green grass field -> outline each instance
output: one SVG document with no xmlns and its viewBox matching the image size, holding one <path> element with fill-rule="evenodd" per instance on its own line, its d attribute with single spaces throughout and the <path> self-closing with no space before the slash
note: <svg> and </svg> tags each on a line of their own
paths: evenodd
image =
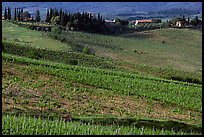
<svg viewBox="0 0 204 137">
<path fill-rule="evenodd" d="M 61 33 L 65 36 L 66 40 L 64 43 L 53 39 L 45 33 L 34 31 L 19 27 L 7 21 L 2 21 L 2 37 L 4 49 L 2 55 L 2 92 L 3 134 L 101 134 L 135 134 L 162 135 L 201 134 L 202 122 L 202 83 L 201 60 L 202 56 L 201 51 L 202 47 L 201 32 L 195 30 L 179 29 L 164 29 L 130 34 L 129 36 L 122 36 L 118 37 L 98 35 L 79 32 L 67 32 Z M 94 49 L 95 56 L 72 51 L 70 44 L 76 44 L 87 45 Z M 68 124 L 58 120 L 63 116 L 68 114 L 72 113 L 73 121 Z M 38 117 L 39 115 L 45 118 L 37 122 L 34 117 Z M 7 115 L 11 113 L 20 114 L 18 119 L 12 115 Z M 75 59 L 79 62 L 76 64 L 69 63 Z M 55 126 L 51 126 L 54 121 Z M 173 80 L 172 76 L 177 77 Z M 192 39 L 189 43 L 190 36 Z M 51 117 L 55 119 L 47 119 Z"/>
<path fill-rule="evenodd" d="M 8 41 L 12 43 L 19 43 L 25 46 L 30 46 L 38 48 L 53 49 L 51 50 L 62 51 L 70 51 L 70 45 L 66 44 L 56 40 L 49 38 L 44 34 L 40 32 L 36 31 L 32 31 L 25 28 L 18 27 L 16 24 L 13 24 L 9 22 L 2 21 L 2 40 L 4 40 Z"/>
</svg>

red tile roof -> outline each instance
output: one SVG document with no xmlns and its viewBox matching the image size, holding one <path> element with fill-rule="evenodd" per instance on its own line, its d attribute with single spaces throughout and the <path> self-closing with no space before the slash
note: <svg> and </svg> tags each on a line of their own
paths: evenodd
<svg viewBox="0 0 204 137">
<path fill-rule="evenodd" d="M 152 20 L 137 20 L 139 24 L 140 23 L 152 22 Z"/>
</svg>

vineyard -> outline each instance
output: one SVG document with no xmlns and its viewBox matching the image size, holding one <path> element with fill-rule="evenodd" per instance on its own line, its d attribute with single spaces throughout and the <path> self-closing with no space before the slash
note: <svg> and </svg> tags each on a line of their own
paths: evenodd
<svg viewBox="0 0 204 137">
<path fill-rule="evenodd" d="M 169 40 L 178 34 L 178 30 L 167 30 L 167 33 L 172 33 L 172 36 L 163 34 L 165 30 L 152 31 L 151 37 L 138 39 L 122 37 L 107 36 L 77 32 L 64 32 L 58 36 L 64 36 L 63 42 L 52 34 L 22 28 L 10 22 L 3 21 L 3 26 L 2 46 L 3 46 L 2 59 L 2 134 L 7 135 L 114 135 L 202 135 L 202 72 L 198 71 L 200 67 L 200 51 L 198 46 L 200 43 L 199 36 L 197 31 L 191 31 L 196 35 L 195 39 L 199 42 L 194 41 L 187 45 L 186 52 L 178 51 L 179 55 L 174 56 L 178 47 L 174 49 L 169 46 L 173 43 Z M 158 61 L 171 56 L 175 59 L 182 57 L 183 62 L 179 69 L 164 67 L 170 65 L 165 60 L 163 65 L 156 65 L 151 60 L 159 57 Z M 73 49 L 76 45 L 87 45 L 94 50 L 95 55 L 89 55 Z M 70 113 L 72 114 L 72 120 L 68 122 L 63 121 L 63 117 Z M 165 39 L 165 44 L 157 44 L 160 33 L 163 33 L 161 39 Z M 192 55 L 190 54 L 197 53 L 190 62 L 187 58 L 187 54 Z M 184 38 L 189 37 L 188 30 L 182 31 Z M 144 55 L 139 55 L 139 52 L 146 50 Z M 191 69 L 181 69 L 188 65 Z M 184 41 L 181 45 L 177 44 L 182 47 L 186 43 Z M 137 43 L 137 47 L 133 47 L 133 43 Z M 14 36 L 14 31 L 20 34 Z M 133 50 L 137 48 L 136 52 L 129 52 Z M 144 64 L 148 57 L 150 60 Z M 146 47 L 147 43 L 152 46 Z M 156 53 L 161 53 L 157 57 Z"/>
<path fill-rule="evenodd" d="M 181 130 L 175 132 L 173 128 L 169 130 L 144 127 L 144 126 L 139 128 L 135 126 L 131 126 L 109 125 L 108 126 L 102 125 L 93 125 L 91 122 L 89 123 L 74 122 L 66 123 L 61 119 L 53 120 L 52 121 L 48 119 L 43 119 L 39 117 L 38 118 L 28 117 L 18 115 L 18 116 L 13 115 L 15 116 L 5 115 L 7 116 L 3 116 L 3 120 L 2 121 L 3 125 L 2 130 L 3 128 L 3 134 L 8 135 L 16 135 L 14 134 L 23 135 L 23 134 L 30 135 L 201 135 L 201 133 L 195 133 L 191 130 L 190 132 L 186 132 Z"/>
</svg>

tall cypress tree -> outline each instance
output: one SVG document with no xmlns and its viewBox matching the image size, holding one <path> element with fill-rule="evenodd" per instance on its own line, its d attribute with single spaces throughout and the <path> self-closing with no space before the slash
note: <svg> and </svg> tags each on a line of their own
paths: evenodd
<svg viewBox="0 0 204 137">
<path fill-rule="evenodd" d="M 8 16 L 7 9 L 5 6 L 4 17 L 5 21 L 6 20 Z"/>
<path fill-rule="evenodd" d="M 20 13 L 20 9 L 18 9 L 18 21 L 20 21 L 20 16 L 21 18 Z"/>
<path fill-rule="evenodd" d="M 23 9 L 21 9 L 20 14 L 20 20 L 23 21 Z"/>
<path fill-rule="evenodd" d="M 59 12 L 60 20 L 62 16 L 62 12 L 63 12 L 61 8 Z"/>
<path fill-rule="evenodd" d="M 45 22 L 48 22 L 46 23 L 50 22 L 50 19 L 49 10 L 47 10 L 47 12 Z"/>
<path fill-rule="evenodd" d="M 15 7 L 14 14 L 14 20 L 16 20 L 17 15 L 17 11 Z"/>
<path fill-rule="evenodd" d="M 40 15 L 40 11 L 38 9 L 36 12 L 36 16 L 35 20 L 38 22 L 40 22 L 41 18 Z"/>
<path fill-rule="evenodd" d="M 8 6 L 8 18 L 7 16 L 8 20 L 11 20 L 11 10 Z"/>
<path fill-rule="evenodd" d="M 65 17 L 64 12 L 61 13 L 60 24 L 63 26 L 67 25 L 65 23 Z"/>
<path fill-rule="evenodd" d="M 51 7 L 50 12 L 50 21 L 52 19 L 53 15 L 53 9 Z"/>
<path fill-rule="evenodd" d="M 59 16 L 58 10 L 55 8 L 54 11 L 54 15 L 52 16 Z"/>
</svg>

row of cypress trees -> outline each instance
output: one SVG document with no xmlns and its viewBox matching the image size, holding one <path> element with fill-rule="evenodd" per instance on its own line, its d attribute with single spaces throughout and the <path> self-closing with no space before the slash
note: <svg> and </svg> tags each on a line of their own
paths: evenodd
<svg viewBox="0 0 204 137">
<path fill-rule="evenodd" d="M 25 17 L 26 18 L 31 18 L 31 16 L 29 12 L 28 11 L 24 12 L 23 8 L 16 8 L 15 7 L 14 12 L 13 16 L 14 14 L 13 18 L 14 20 L 23 21 Z M 12 18 L 11 12 L 11 8 L 9 7 L 5 7 L 4 14 L 4 19 L 7 20 L 5 19 L 11 20 Z M 36 14 L 35 20 L 38 22 L 41 20 L 40 15 L 40 11 L 38 10 L 37 9 Z M 32 16 L 32 20 L 34 20 L 33 18 Z"/>
<path fill-rule="evenodd" d="M 82 13 L 76 12 L 78 13 L 68 13 L 64 11 L 61 9 L 58 11 L 55 7 L 55 9 L 50 8 L 47 12 L 45 22 L 49 23 L 53 23 L 57 25 L 64 26 L 70 29 L 71 27 L 76 28 L 80 30 L 90 30 L 92 31 L 101 32 L 105 30 L 105 21 L 100 14 L 99 12 L 97 17 L 95 14 L 93 14 L 84 12 Z"/>
</svg>

